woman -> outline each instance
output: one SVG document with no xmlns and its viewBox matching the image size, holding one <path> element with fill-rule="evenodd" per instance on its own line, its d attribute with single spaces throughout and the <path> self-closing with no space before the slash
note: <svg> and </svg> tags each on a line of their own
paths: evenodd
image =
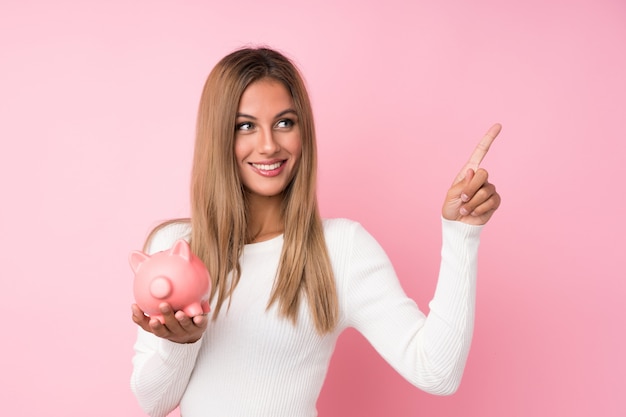
<svg viewBox="0 0 626 417">
<path fill-rule="evenodd" d="M 473 327 L 477 248 L 480 230 L 500 204 L 499 194 L 478 166 L 501 127 L 496 124 L 483 139 L 447 193 L 442 212 L 443 236 L 442 261 L 437 289 L 427 318 L 402 291 L 390 261 L 375 240 L 357 223 L 344 219 L 320 220 L 316 197 L 316 148 L 312 112 L 304 83 L 295 66 L 279 52 L 264 48 L 237 50 L 221 60 L 208 77 L 200 102 L 191 184 L 191 220 L 170 222 L 158 228 L 149 236 L 146 251 L 153 252 L 168 249 L 180 236 L 190 240 L 194 252 L 206 263 L 212 278 L 211 313 L 191 318 L 163 303 L 164 324 L 148 317 L 133 304 L 133 319 L 139 326 L 131 385 L 143 409 L 152 416 L 165 416 L 179 404 L 183 417 L 210 416 L 316 416 L 315 406 L 338 335 L 348 327 L 357 328 L 396 370 L 417 387 L 436 394 L 451 394 L 458 387 L 469 349 Z"/>
</svg>

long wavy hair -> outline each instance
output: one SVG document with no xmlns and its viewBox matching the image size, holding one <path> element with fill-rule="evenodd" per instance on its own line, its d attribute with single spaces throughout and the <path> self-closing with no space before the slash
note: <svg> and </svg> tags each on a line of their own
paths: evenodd
<svg viewBox="0 0 626 417">
<path fill-rule="evenodd" d="M 302 154 L 293 179 L 283 193 L 284 243 L 276 278 L 267 309 L 277 302 L 280 315 L 296 323 L 302 299 L 306 299 L 318 333 L 323 334 L 333 330 L 338 320 L 338 304 L 334 277 L 325 241 L 316 195 L 317 154 L 312 109 L 303 79 L 295 65 L 284 55 L 274 50 L 262 47 L 240 49 L 224 57 L 210 73 L 204 86 L 199 105 L 191 181 L 191 245 L 193 252 L 203 260 L 209 270 L 213 282 L 211 298 L 217 297 L 214 313 L 215 318 L 233 294 L 241 275 L 239 261 L 247 237 L 248 211 L 244 189 L 238 173 L 234 152 L 236 116 L 241 96 L 249 85 L 261 79 L 268 78 L 281 82 L 291 94 L 297 114 L 302 144 Z"/>
</svg>

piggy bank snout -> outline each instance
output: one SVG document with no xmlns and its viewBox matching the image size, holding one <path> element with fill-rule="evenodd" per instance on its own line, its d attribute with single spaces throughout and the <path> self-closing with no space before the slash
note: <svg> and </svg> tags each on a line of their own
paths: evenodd
<svg viewBox="0 0 626 417">
<path fill-rule="evenodd" d="M 172 282 L 168 277 L 164 276 L 157 276 L 151 281 L 150 286 L 150 293 L 154 298 L 159 299 L 164 299 L 170 296 L 172 292 L 173 288 Z"/>
</svg>

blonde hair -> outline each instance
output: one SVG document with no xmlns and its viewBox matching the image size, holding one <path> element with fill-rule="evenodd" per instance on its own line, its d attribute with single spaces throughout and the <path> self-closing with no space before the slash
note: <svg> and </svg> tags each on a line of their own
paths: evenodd
<svg viewBox="0 0 626 417">
<path fill-rule="evenodd" d="M 191 180 L 191 246 L 194 253 L 202 259 L 208 268 L 213 282 L 211 298 L 217 297 L 214 313 L 216 318 L 227 300 L 231 297 L 241 275 L 239 260 L 246 242 L 248 217 L 245 194 L 237 169 L 234 153 L 236 115 L 242 94 L 250 84 L 266 77 L 281 82 L 291 94 L 297 114 L 302 144 L 302 154 L 293 179 L 284 192 L 283 208 L 284 230 L 284 243 L 273 290 L 267 308 L 278 302 L 279 314 L 296 324 L 302 296 L 306 297 L 317 332 L 323 334 L 333 330 L 338 320 L 338 304 L 334 277 L 325 242 L 316 194 L 317 153 L 311 104 L 302 77 L 293 63 L 279 52 L 266 48 L 245 48 L 227 55 L 214 67 L 207 79 L 200 99 Z"/>
</svg>

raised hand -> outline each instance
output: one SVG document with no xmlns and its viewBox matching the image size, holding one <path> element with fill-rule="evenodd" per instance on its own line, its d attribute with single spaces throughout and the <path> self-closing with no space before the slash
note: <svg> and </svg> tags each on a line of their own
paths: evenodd
<svg viewBox="0 0 626 417">
<path fill-rule="evenodd" d="M 494 185 L 488 182 L 488 174 L 486 170 L 478 167 L 486 155 L 491 145 L 501 130 L 501 124 L 494 124 L 480 141 L 467 162 L 456 177 L 451 187 L 448 191 L 442 209 L 442 215 L 445 219 L 459 221 L 474 225 L 483 225 L 489 220 L 500 204 L 501 199 Z"/>
<path fill-rule="evenodd" d="M 165 323 L 161 323 L 158 319 L 147 317 L 137 304 L 132 304 L 132 320 L 145 331 L 150 332 L 159 337 L 164 338 L 177 343 L 192 343 L 199 340 L 207 327 L 208 320 L 206 315 L 199 315 L 192 318 L 188 316 L 182 311 L 174 312 L 170 305 L 166 303 L 162 303 L 159 307 Z"/>
</svg>

